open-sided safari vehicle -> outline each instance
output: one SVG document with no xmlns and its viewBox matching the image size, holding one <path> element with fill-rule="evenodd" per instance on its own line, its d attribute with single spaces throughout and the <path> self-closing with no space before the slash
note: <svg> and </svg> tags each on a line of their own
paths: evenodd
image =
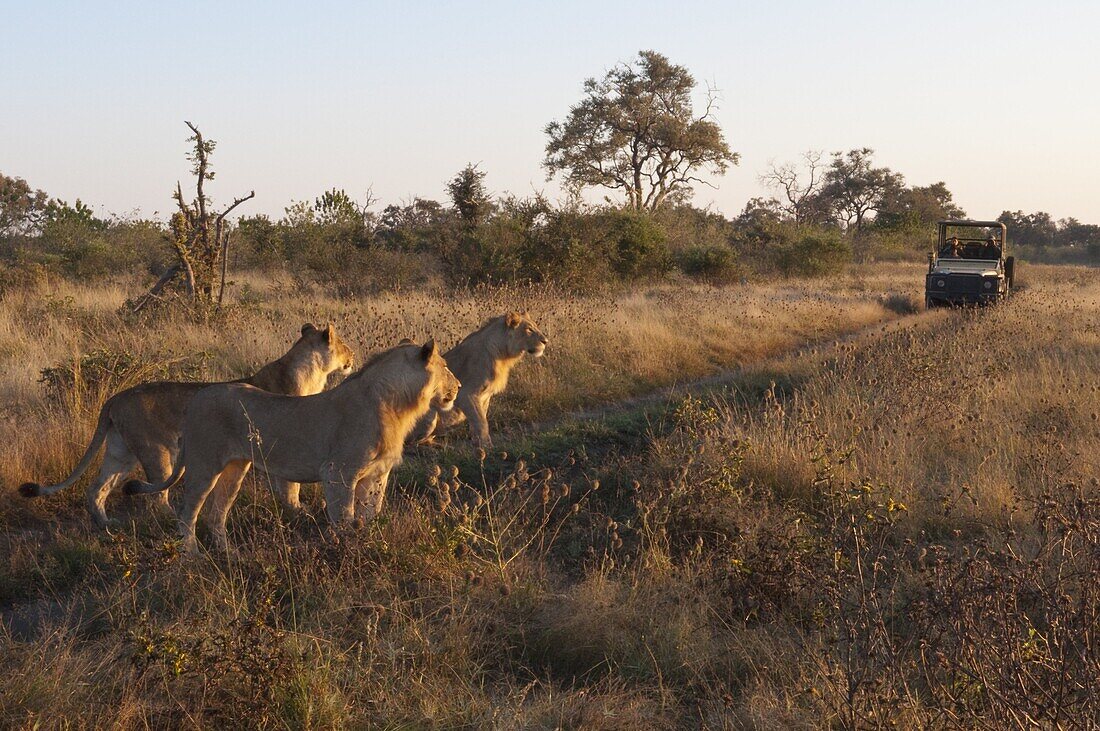
<svg viewBox="0 0 1100 731">
<path fill-rule="evenodd" d="M 1004 224 L 994 221 L 947 220 L 938 222 L 938 238 L 936 250 L 929 254 L 929 269 L 926 278 L 926 304 L 928 308 L 951 305 L 993 303 L 1005 298 L 1013 286 L 1014 272 L 1014 258 L 1007 255 L 1007 230 Z"/>
</svg>

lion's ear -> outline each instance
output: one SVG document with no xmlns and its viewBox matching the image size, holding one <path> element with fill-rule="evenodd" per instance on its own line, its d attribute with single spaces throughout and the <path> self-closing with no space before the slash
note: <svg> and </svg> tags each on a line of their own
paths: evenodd
<svg viewBox="0 0 1100 731">
<path fill-rule="evenodd" d="M 522 323 L 522 316 L 515 312 L 509 312 L 505 318 L 505 323 L 508 328 L 516 328 Z"/>
<path fill-rule="evenodd" d="M 427 363 L 437 351 L 437 347 L 434 338 L 425 343 L 421 350 L 421 357 Z"/>
<path fill-rule="evenodd" d="M 329 322 L 322 332 L 324 334 L 326 342 L 330 344 L 335 340 L 336 333 L 335 332 L 334 324 Z"/>
<path fill-rule="evenodd" d="M 308 322 L 302 325 L 301 334 L 304 336 L 312 332 L 316 331 L 316 327 L 311 323 Z"/>
<path fill-rule="evenodd" d="M 407 337 L 404 337 L 406 338 L 402 338 L 399 342 L 399 345 L 403 345 L 412 344 L 415 342 L 413 340 Z"/>
</svg>

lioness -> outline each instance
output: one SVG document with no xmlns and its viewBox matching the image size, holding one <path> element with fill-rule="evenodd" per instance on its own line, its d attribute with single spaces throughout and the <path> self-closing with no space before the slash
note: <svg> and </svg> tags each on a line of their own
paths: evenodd
<svg viewBox="0 0 1100 731">
<path fill-rule="evenodd" d="M 171 473 L 186 407 L 194 395 L 212 383 L 151 382 L 130 388 L 111 397 L 102 405 L 96 430 L 83 456 L 67 479 L 57 484 L 45 486 L 28 482 L 19 487 L 25 497 L 51 495 L 74 484 L 90 465 L 104 442 L 107 446 L 100 472 L 86 490 L 87 506 L 96 525 L 104 528 L 108 523 L 104 505 L 113 487 L 140 463 L 149 481 L 163 481 Z M 332 372 L 350 373 L 354 360 L 354 354 L 337 335 L 332 325 L 320 329 L 307 322 L 301 329 L 301 336 L 286 354 L 261 368 L 256 374 L 238 381 L 271 392 L 303 396 L 321 392 Z M 288 507 L 297 509 L 299 486 L 293 483 L 278 483 L 275 490 Z M 158 498 L 167 507 L 168 493 L 163 491 Z"/>
<path fill-rule="evenodd" d="M 491 448 L 492 444 L 487 419 L 487 414 L 491 398 L 505 390 L 511 370 L 526 353 L 541 358 L 549 341 L 526 314 L 513 312 L 492 319 L 444 355 L 447 364 L 462 384 L 456 402 L 457 408 L 445 415 L 435 410 L 425 417 L 415 430 L 414 439 L 421 443 L 430 443 L 437 428 L 448 428 L 469 419 L 471 439 L 477 447 Z"/>
<path fill-rule="evenodd" d="M 179 458 L 173 474 L 163 483 L 151 485 L 132 480 L 123 488 L 128 494 L 161 491 L 184 479 L 183 497 L 177 517 L 186 549 L 197 551 L 195 530 L 198 514 L 208 496 L 213 496 L 205 517 L 217 548 L 228 551 L 225 518 L 253 461 L 271 476 L 302 482 L 322 482 L 328 520 L 337 527 L 354 519 L 357 485 L 366 520 L 372 519 L 380 509 L 389 472 L 401 460 L 404 441 L 412 427 L 431 407 L 445 412 L 453 406 L 460 384 L 439 354 L 433 340 L 422 346 L 406 342 L 373 357 L 361 370 L 330 391 L 307 397 L 280 396 L 241 384 L 215 385 L 193 397 L 184 420 Z"/>
</svg>

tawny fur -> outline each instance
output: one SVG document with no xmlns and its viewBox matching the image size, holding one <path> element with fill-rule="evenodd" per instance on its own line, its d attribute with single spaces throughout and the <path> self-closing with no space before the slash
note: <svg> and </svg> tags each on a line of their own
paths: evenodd
<svg viewBox="0 0 1100 731">
<path fill-rule="evenodd" d="M 216 547 L 227 551 L 226 518 L 243 479 L 253 464 L 273 477 L 302 482 L 322 482 L 329 522 L 339 527 L 352 521 L 358 508 L 362 521 L 372 520 L 381 509 L 389 471 L 400 462 L 405 438 L 420 417 L 433 407 L 445 411 L 452 406 L 460 385 L 431 341 L 423 347 L 405 343 L 372 358 L 363 369 L 332 390 L 308 397 L 279 396 L 240 384 L 222 384 L 205 389 L 191 400 L 183 426 L 180 457 L 173 475 L 161 484 L 127 483 L 127 493 L 144 493 L 167 489 L 182 478 L 185 486 L 177 518 L 186 549 L 197 551 L 196 521 L 206 502 L 204 515 Z"/>
<path fill-rule="evenodd" d="M 96 430 L 82 458 L 64 481 L 50 486 L 27 482 L 19 488 L 22 495 L 29 497 L 50 495 L 76 484 L 106 442 L 106 452 L 99 473 L 86 490 L 87 507 L 95 523 L 102 528 L 109 524 L 104 505 L 112 489 L 140 463 L 149 482 L 160 482 L 167 478 L 175 460 L 184 414 L 190 400 L 210 383 L 153 382 L 136 386 L 112 396 L 101 408 Z M 261 368 L 257 373 L 238 382 L 276 393 L 303 396 L 322 392 L 330 374 L 337 371 L 351 373 L 354 355 L 331 326 L 320 329 L 308 323 L 301 328 L 301 336 L 285 355 Z M 277 495 L 291 509 L 299 508 L 297 484 L 280 481 L 275 484 Z M 157 495 L 161 503 L 167 507 L 167 491 Z"/>
<path fill-rule="evenodd" d="M 487 448 L 492 446 L 487 416 L 491 398 L 505 390 L 511 371 L 527 353 L 541 358 L 549 341 L 526 314 L 513 312 L 492 319 L 444 355 L 448 366 L 462 384 L 453 411 L 444 414 L 434 410 L 424 418 L 414 431 L 413 439 L 421 443 L 430 443 L 438 429 L 450 428 L 468 419 L 471 439 L 476 446 Z"/>
</svg>

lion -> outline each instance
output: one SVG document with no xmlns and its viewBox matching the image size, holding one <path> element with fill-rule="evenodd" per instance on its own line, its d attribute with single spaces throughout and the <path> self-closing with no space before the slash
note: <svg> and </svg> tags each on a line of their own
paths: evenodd
<svg viewBox="0 0 1100 731">
<path fill-rule="evenodd" d="M 71 474 L 62 482 L 51 485 L 24 482 L 19 492 L 26 497 L 50 495 L 72 486 L 87 469 L 105 441 L 107 446 L 100 471 L 86 490 L 87 507 L 96 525 L 102 528 L 109 524 L 104 504 L 116 484 L 140 463 L 148 480 L 161 482 L 171 473 L 186 407 L 194 395 L 213 383 L 150 382 L 133 387 L 114 395 L 103 404 L 92 440 Z M 305 396 L 321 392 L 332 372 L 351 373 L 355 355 L 338 336 L 331 324 L 322 329 L 306 322 L 301 329 L 301 336 L 285 355 L 261 368 L 257 373 L 238 382 L 276 393 Z M 300 509 L 298 498 L 299 486 L 295 483 L 276 483 L 276 493 L 289 509 Z M 157 495 L 163 506 L 167 508 L 167 491 Z"/>
<path fill-rule="evenodd" d="M 446 362 L 461 383 L 455 410 L 445 414 L 432 410 L 415 429 L 414 438 L 420 444 L 430 444 L 438 428 L 449 428 L 469 419 L 471 439 L 476 447 L 492 448 L 487 416 L 491 398 L 505 390 L 511 370 L 527 354 L 541 358 L 549 341 L 525 313 L 512 312 L 492 319 L 444 355 Z"/>
<path fill-rule="evenodd" d="M 184 546 L 190 553 L 198 550 L 195 531 L 198 514 L 209 496 L 211 501 L 205 515 L 216 549 L 229 551 L 225 521 L 243 480 L 253 462 L 270 476 L 301 482 L 322 482 L 328 520 L 335 527 L 343 527 L 355 519 L 356 502 L 362 507 L 361 521 L 371 521 L 380 511 L 390 470 L 401 462 L 404 442 L 410 430 L 431 407 L 446 413 L 454 404 L 460 385 L 439 353 L 433 339 L 421 346 L 405 342 L 372 358 L 361 370 L 330 391 L 307 397 L 278 396 L 244 384 L 225 384 L 208 387 L 192 398 L 183 425 L 179 456 L 174 473 L 159 485 L 130 480 L 123 489 L 128 494 L 158 492 L 184 481 L 183 496 L 177 515 Z"/>
</svg>

